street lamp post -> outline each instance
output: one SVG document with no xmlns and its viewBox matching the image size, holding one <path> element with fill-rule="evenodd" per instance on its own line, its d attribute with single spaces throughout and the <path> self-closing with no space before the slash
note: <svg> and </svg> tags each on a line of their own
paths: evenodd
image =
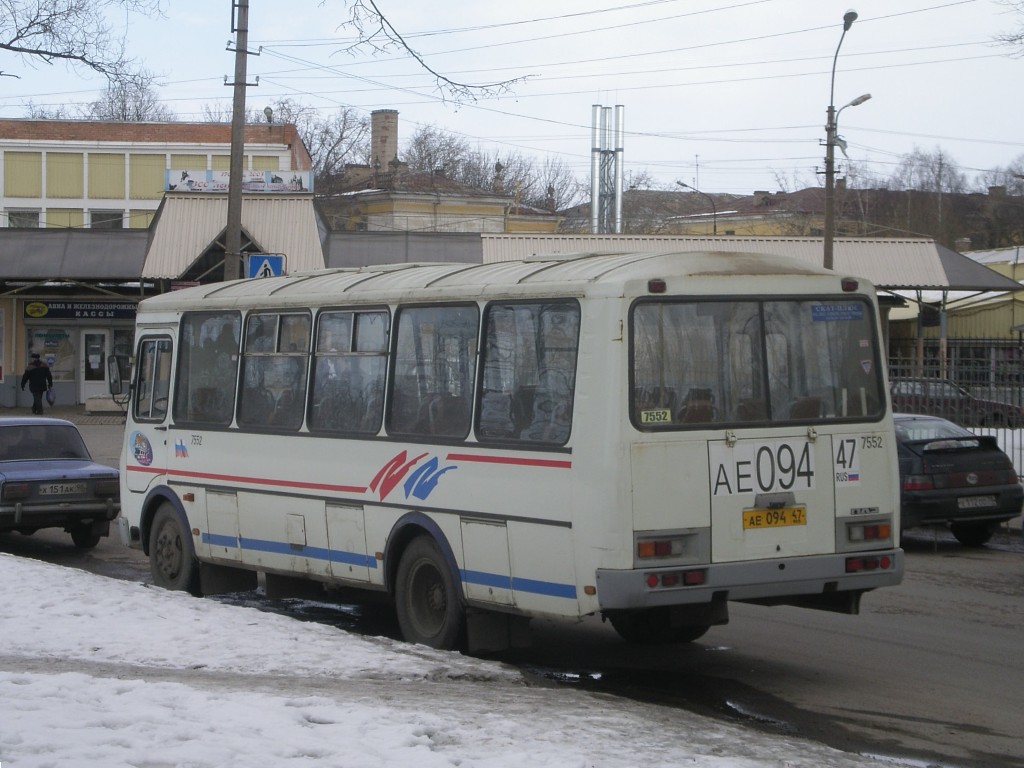
<svg viewBox="0 0 1024 768">
<path fill-rule="evenodd" d="M 705 197 L 711 204 L 713 215 L 713 234 L 717 236 L 717 210 L 716 205 L 712 196 L 692 186 L 680 181 L 676 181 L 677 185 L 692 190 L 692 191 Z"/>
<path fill-rule="evenodd" d="M 838 113 L 834 106 L 834 89 L 836 65 L 839 52 L 846 33 L 858 16 L 856 11 L 848 10 L 843 18 L 843 31 L 835 52 L 831 74 L 830 98 L 827 113 L 826 135 L 825 194 L 824 255 L 824 268 L 833 269 L 833 248 L 834 244 L 835 212 L 834 208 L 835 172 L 834 150 L 836 143 Z M 844 106 L 854 106 L 867 100 L 871 96 L 865 95 Z"/>
</svg>

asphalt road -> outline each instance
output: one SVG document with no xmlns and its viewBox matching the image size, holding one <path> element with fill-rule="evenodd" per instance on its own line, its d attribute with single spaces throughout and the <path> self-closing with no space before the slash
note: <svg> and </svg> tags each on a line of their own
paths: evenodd
<svg viewBox="0 0 1024 768">
<path fill-rule="evenodd" d="M 731 605 L 732 621 L 690 645 L 653 648 L 626 645 L 596 617 L 579 623 L 534 621 L 534 647 L 502 656 L 528 673 L 571 685 L 665 704 L 748 724 L 752 728 L 811 738 L 843 750 L 862 754 L 911 758 L 923 765 L 1024 768 L 1024 741 L 1020 738 L 1024 698 L 1024 545 L 1019 528 L 1009 528 L 982 549 L 964 549 L 946 532 L 920 531 L 906 535 L 907 571 L 903 585 L 866 594 L 859 617 L 782 607 Z M 88 552 L 77 551 L 61 531 L 42 531 L 31 537 L 0 534 L 0 550 L 59 563 L 119 578 L 150 581 L 148 565 L 141 553 L 121 547 L 114 537 Z M 318 606 L 315 618 L 361 632 L 394 634 L 394 623 L 387 607 L 368 603 L 353 611 L 348 599 L 335 612 Z M 124 428 L 117 424 L 83 423 L 81 428 L 97 460 L 116 464 Z M 307 604 L 284 601 L 279 610 L 309 619 Z M 266 599 L 253 595 L 240 600 L 266 607 Z"/>
</svg>

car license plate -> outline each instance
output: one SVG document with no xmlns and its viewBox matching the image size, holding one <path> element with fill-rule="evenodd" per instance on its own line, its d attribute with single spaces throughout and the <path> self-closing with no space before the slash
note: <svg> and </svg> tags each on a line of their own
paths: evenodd
<svg viewBox="0 0 1024 768">
<path fill-rule="evenodd" d="M 83 482 L 75 483 L 66 483 L 59 482 L 55 483 L 50 483 L 40 484 L 38 494 L 42 496 L 55 495 L 65 495 L 84 494 L 86 491 L 87 484 Z"/>
<path fill-rule="evenodd" d="M 769 509 L 752 509 L 743 511 L 743 529 L 756 529 L 806 525 L 806 507 L 784 507 Z"/>
<path fill-rule="evenodd" d="M 988 495 L 978 496 L 959 497 L 957 501 L 958 508 L 962 510 L 969 509 L 981 509 L 995 507 L 997 504 L 995 496 Z"/>
</svg>

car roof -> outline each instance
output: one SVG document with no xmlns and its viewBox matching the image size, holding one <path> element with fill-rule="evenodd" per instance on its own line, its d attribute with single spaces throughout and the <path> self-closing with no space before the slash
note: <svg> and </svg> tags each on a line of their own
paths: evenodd
<svg viewBox="0 0 1024 768">
<path fill-rule="evenodd" d="M 71 426 L 77 428 L 75 424 L 69 420 L 49 417 L 31 416 L 18 416 L 14 417 L 0 417 L 0 426 L 33 426 L 37 425 L 64 426 Z"/>
</svg>

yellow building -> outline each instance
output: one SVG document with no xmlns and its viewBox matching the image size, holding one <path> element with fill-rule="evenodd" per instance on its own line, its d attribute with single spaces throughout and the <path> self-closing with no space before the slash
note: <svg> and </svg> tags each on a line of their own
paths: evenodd
<svg viewBox="0 0 1024 768">
<path fill-rule="evenodd" d="M 59 403 L 72 404 L 107 398 L 107 361 L 112 355 L 126 360 L 131 353 L 136 302 L 148 293 L 170 288 L 173 279 L 198 279 L 211 262 L 223 261 L 224 207 L 231 150 L 231 125 L 210 123 L 144 123 L 67 120 L 4 119 L 0 121 L 0 405 L 27 407 L 31 399 L 19 390 L 20 377 L 31 352 L 38 352 L 52 369 Z M 301 222 L 312 236 L 284 238 L 281 227 L 264 233 L 268 207 L 248 196 L 243 205 L 243 244 L 250 250 L 274 249 L 279 241 L 311 243 L 293 256 L 295 268 L 324 265 L 313 212 L 311 159 L 293 124 L 245 126 L 244 187 L 265 197 L 274 192 L 288 192 L 291 201 L 301 200 L 310 215 Z M 148 273 L 145 266 L 153 242 L 161 253 Z M 160 209 L 168 225 L 161 229 L 154 224 Z M 167 195 L 192 197 L 168 206 Z M 194 212 L 187 217 L 173 214 L 184 206 Z"/>
</svg>

